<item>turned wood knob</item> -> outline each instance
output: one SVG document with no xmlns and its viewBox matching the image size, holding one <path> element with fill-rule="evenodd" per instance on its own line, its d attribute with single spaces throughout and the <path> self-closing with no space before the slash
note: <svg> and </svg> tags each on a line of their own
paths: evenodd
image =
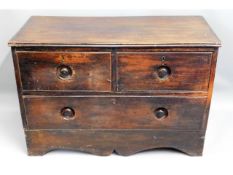
<svg viewBox="0 0 233 175">
<path fill-rule="evenodd" d="M 154 111 L 156 118 L 160 119 L 165 118 L 168 116 L 168 110 L 165 108 L 158 108 Z"/>
<path fill-rule="evenodd" d="M 61 110 L 61 114 L 64 119 L 70 119 L 74 118 L 75 113 L 73 109 L 69 107 L 65 107 Z"/>
<path fill-rule="evenodd" d="M 158 66 L 157 73 L 158 77 L 161 79 L 166 79 L 171 73 L 171 71 L 169 67 L 167 66 L 160 66 L 159 68 Z"/>
<path fill-rule="evenodd" d="M 58 76 L 63 79 L 66 79 L 72 76 L 72 70 L 69 66 L 63 65 L 59 67 L 58 70 Z"/>
</svg>

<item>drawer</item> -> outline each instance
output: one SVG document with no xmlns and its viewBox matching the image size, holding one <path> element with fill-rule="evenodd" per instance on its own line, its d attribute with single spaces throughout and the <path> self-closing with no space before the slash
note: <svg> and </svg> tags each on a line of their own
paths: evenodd
<svg viewBox="0 0 233 175">
<path fill-rule="evenodd" d="M 84 91 L 111 91 L 111 52 L 43 52 L 37 51 L 39 52 L 16 52 L 17 57 L 18 57 L 23 90 L 39 90 L 43 91 L 58 90 L 71 90 L 75 91 L 79 90 Z"/>
<path fill-rule="evenodd" d="M 117 73 L 118 85 L 118 90 L 123 91 L 142 91 L 165 90 L 176 90 L 199 91 L 207 91 L 208 89 L 212 52 L 157 52 L 137 53 L 123 52 L 117 54 L 118 60 L 118 69 Z"/>
<path fill-rule="evenodd" d="M 203 115 L 205 111 L 206 98 L 170 97 L 139 97 L 141 96 L 133 97 L 118 97 L 120 96 L 112 97 L 101 96 L 99 97 L 31 97 L 24 98 L 25 109 L 27 124 L 29 129 L 164 129 L 197 130 L 201 129 L 203 120 Z"/>
</svg>

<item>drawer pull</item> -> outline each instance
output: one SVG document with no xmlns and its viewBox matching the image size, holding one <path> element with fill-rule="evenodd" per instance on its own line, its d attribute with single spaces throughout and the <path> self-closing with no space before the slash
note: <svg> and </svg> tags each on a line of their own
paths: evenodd
<svg viewBox="0 0 233 175">
<path fill-rule="evenodd" d="M 155 115 L 157 119 L 162 119 L 167 117 L 168 115 L 168 110 L 165 108 L 157 108 L 154 112 Z"/>
<path fill-rule="evenodd" d="M 61 114 L 64 119 L 67 120 L 73 119 L 75 115 L 75 111 L 71 108 L 69 107 L 65 107 L 61 110 Z"/>
<path fill-rule="evenodd" d="M 72 75 L 72 70 L 69 66 L 63 65 L 61 66 L 59 66 L 58 69 L 58 74 L 59 78 L 63 79 L 67 79 L 71 77 Z"/>
<path fill-rule="evenodd" d="M 160 66 L 159 68 L 158 66 L 157 73 L 157 74 L 160 79 L 164 79 L 168 78 L 168 77 L 171 73 L 171 71 L 169 67 L 167 66 Z"/>
</svg>

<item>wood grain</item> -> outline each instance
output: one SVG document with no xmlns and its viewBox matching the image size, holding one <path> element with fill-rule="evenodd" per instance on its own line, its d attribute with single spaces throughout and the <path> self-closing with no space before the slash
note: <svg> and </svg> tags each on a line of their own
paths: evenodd
<svg viewBox="0 0 233 175">
<path fill-rule="evenodd" d="M 52 150 L 63 149 L 82 151 L 98 155 L 109 155 L 113 152 L 123 155 L 131 155 L 145 150 L 157 148 L 172 148 L 194 156 L 202 155 L 203 148 L 213 89 L 218 49 L 221 44 L 219 40 L 203 18 L 196 16 L 159 16 L 157 17 L 31 17 L 21 30 L 8 42 L 12 50 L 19 101 L 25 135 L 29 155 L 42 155 Z M 169 76 L 161 79 L 158 72 L 163 65 L 162 72 L 169 70 Z M 61 72 L 68 72 L 68 76 L 61 78 Z M 162 114 L 168 117 L 159 119 Z"/>
<path fill-rule="evenodd" d="M 203 53 L 199 52 L 149 52 L 146 53 L 142 52 L 120 52 L 117 54 L 118 60 L 118 72 L 117 76 L 118 80 L 118 89 L 121 91 L 141 91 L 164 90 L 179 90 L 202 91 L 207 91 L 208 89 L 210 68 L 211 68 L 211 62 L 212 52 L 207 52 Z M 157 70 L 160 66 L 164 66 L 169 67 L 171 72 L 169 76 L 165 79 L 161 79 L 158 75 L 158 70 Z M 164 60 L 161 58 L 164 57 Z"/>
<path fill-rule="evenodd" d="M 29 129 L 164 129 L 187 130 L 195 130 L 206 129 L 202 128 L 203 116 L 205 109 L 206 98 L 166 97 L 152 97 L 148 96 L 130 97 L 103 97 L 99 96 L 97 97 L 42 97 L 24 98 L 26 116 Z M 71 107 L 75 112 L 74 119 L 68 120 L 64 119 L 60 111 L 65 107 Z M 163 119 L 157 119 L 155 115 L 155 110 L 162 107 L 168 109 L 168 116 Z"/>
<path fill-rule="evenodd" d="M 217 47 L 221 44 L 219 40 L 202 17 L 198 16 L 162 16 L 154 17 L 150 16 L 146 17 L 57 17 L 35 16 L 30 18 L 23 28 L 9 41 L 9 46 L 39 46 L 44 45 L 48 46 L 61 45 L 79 45 L 83 46 L 88 45 L 117 45 L 115 46 L 127 45 L 138 46 L 136 45 L 159 46 L 213 46 Z"/>
<path fill-rule="evenodd" d="M 19 60 L 19 64 L 23 90 L 45 90 L 43 91 L 60 90 L 62 91 L 67 90 L 71 90 L 75 91 L 79 90 L 84 91 L 111 91 L 111 52 L 17 52 L 16 54 Z M 69 66 L 72 70 L 72 75 L 67 79 L 63 79 L 59 78 L 58 74 L 59 70 L 57 69 L 62 65 Z"/>
<path fill-rule="evenodd" d="M 42 155 L 50 151 L 58 149 L 75 150 L 89 153 L 98 155 L 105 156 L 109 155 L 115 152 L 121 155 L 126 156 L 130 155 L 146 150 L 157 148 L 173 148 L 179 150 L 192 156 L 200 156 L 202 155 L 204 140 L 204 133 L 201 131 L 173 131 L 165 130 L 167 131 L 151 130 L 30 130 L 26 130 L 26 134 L 28 150 L 28 155 Z"/>
</svg>

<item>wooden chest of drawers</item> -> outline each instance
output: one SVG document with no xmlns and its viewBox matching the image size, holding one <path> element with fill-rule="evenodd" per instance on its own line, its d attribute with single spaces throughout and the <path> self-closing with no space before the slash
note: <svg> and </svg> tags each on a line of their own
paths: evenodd
<svg viewBox="0 0 233 175">
<path fill-rule="evenodd" d="M 108 155 L 115 151 L 122 155 L 130 155 L 144 150 L 156 148 L 173 148 L 191 155 L 201 155 L 202 153 L 212 93 L 218 49 L 220 42 L 202 17 L 187 17 L 31 17 L 21 30 L 9 41 L 12 50 L 22 118 L 29 155 L 41 155 L 51 150 L 58 149 L 69 149 L 82 151 L 100 155 Z"/>
</svg>

